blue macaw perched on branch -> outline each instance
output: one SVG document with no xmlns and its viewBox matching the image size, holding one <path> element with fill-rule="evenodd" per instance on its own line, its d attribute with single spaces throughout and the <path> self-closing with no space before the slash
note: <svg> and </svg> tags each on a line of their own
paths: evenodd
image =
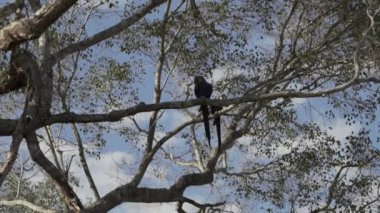
<svg viewBox="0 0 380 213">
<path fill-rule="evenodd" d="M 212 85 L 207 82 L 202 76 L 195 76 L 194 80 L 195 88 L 195 94 L 197 98 L 210 98 L 213 91 L 213 89 Z M 200 109 L 202 112 L 204 125 L 205 127 L 205 131 L 207 139 L 208 139 L 209 145 L 211 147 L 210 141 L 211 139 L 210 135 L 209 118 L 209 110 L 207 105 L 201 105 Z M 217 128 L 218 142 L 218 147 L 220 150 L 221 142 L 220 119 L 220 116 L 216 116 L 214 120 L 214 126 L 215 124 Z M 211 113 L 213 114 L 218 111 L 221 110 L 221 106 L 212 106 L 211 109 Z"/>
</svg>

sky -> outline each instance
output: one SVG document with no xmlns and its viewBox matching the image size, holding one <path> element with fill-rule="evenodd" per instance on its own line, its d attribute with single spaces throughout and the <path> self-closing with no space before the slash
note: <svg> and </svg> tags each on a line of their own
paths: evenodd
<svg viewBox="0 0 380 213">
<path fill-rule="evenodd" d="M 91 172 L 101 196 L 122 184 L 126 184 L 130 180 L 141 156 L 132 149 L 136 148 L 133 144 L 125 142 L 123 137 L 113 131 L 105 136 L 108 141 L 102 149 L 102 154 L 99 160 L 87 154 L 88 164 Z M 311 104 L 323 112 L 327 108 L 327 104 L 321 99 L 302 99 L 298 98 L 293 100 L 300 119 L 305 122 L 310 121 L 315 122 L 334 137 L 343 141 L 345 137 L 353 132 L 357 133 L 362 127 L 357 123 L 348 127 L 343 117 L 338 117 L 332 120 L 327 120 L 315 110 L 310 110 L 309 104 Z M 138 213 L 161 212 L 176 212 L 176 203 L 157 203 L 153 204 L 139 203 L 125 203 L 109 211 L 113 213 L 134 212 Z M 178 168 L 174 167 L 169 169 L 167 165 L 160 165 L 154 164 L 149 167 L 144 179 L 141 185 L 146 185 L 160 187 L 168 187 L 172 182 L 167 179 L 165 175 L 169 175 Z M 219 197 L 227 196 L 230 192 L 221 190 L 217 187 L 210 185 L 198 187 L 190 187 L 184 194 L 199 202 L 213 202 L 218 201 Z M 76 175 L 80 180 L 80 187 L 74 187 L 74 190 L 83 201 L 93 198 L 92 194 L 82 169 L 76 156 L 70 172 Z M 149 67 L 142 83 L 147 86 L 142 90 L 140 90 L 140 96 L 143 101 L 147 103 L 151 103 L 153 95 L 153 87 L 151 86 L 154 78 L 154 66 Z M 89 35 L 93 34 L 108 26 L 110 26 L 118 22 L 118 18 L 113 14 L 108 14 L 102 17 L 100 24 L 98 19 L 90 22 L 87 28 Z M 186 120 L 186 116 L 178 111 L 174 110 L 166 110 L 161 122 L 168 129 L 173 129 L 177 124 Z M 213 77 L 206 80 L 213 83 L 243 72 L 243 70 L 234 70 L 234 73 L 226 73 L 224 68 L 218 68 L 212 71 Z M 254 158 L 233 150 L 229 156 L 230 160 L 237 170 L 244 161 Z M 65 151 L 67 157 L 77 153 L 74 146 L 63 141 L 61 149 Z M 149 120 L 150 113 L 141 113 L 135 117 L 138 123 L 142 125 L 147 125 Z M 114 51 L 110 51 L 108 56 L 112 57 L 121 62 L 128 60 L 125 54 Z M 176 137 L 169 141 L 165 146 L 185 146 L 183 139 Z M 225 210 L 237 213 L 243 211 L 239 206 L 228 204 L 225 208 Z M 124 119 L 119 123 L 115 123 L 115 128 L 133 125 L 132 120 Z M 289 153 L 291 149 L 288 147 L 277 147 L 278 156 Z M 255 207 L 258 212 L 266 208 L 270 204 L 258 202 Z M 185 210 L 190 212 L 194 212 L 198 209 L 186 203 Z M 52 160 L 51 153 L 48 152 L 49 147 L 42 143 L 42 149 L 46 152 L 48 157 Z M 31 180 L 36 182 L 43 179 L 42 174 L 38 174 Z M 5 146 L 8 142 L 10 138 L 1 138 L 0 143 Z M 270 39 L 263 41 L 263 45 L 273 45 L 273 40 Z M 21 146 L 21 152 L 27 154 L 25 143 Z M 89 149 L 92 146 L 91 141 L 85 141 Z M 299 212 L 308 212 L 308 209 L 299 209 Z M 211 194 L 216 190 L 219 190 L 216 196 Z M 157 135 L 163 135 L 165 132 L 158 132 Z M 42 131 L 39 133 L 46 137 L 45 133 Z M 240 138 L 239 140 L 250 140 L 247 138 Z M 157 174 L 163 174 L 163 177 L 157 177 Z M 194 107 L 193 112 L 198 111 Z M 374 125 L 379 122 L 377 120 Z"/>
</svg>

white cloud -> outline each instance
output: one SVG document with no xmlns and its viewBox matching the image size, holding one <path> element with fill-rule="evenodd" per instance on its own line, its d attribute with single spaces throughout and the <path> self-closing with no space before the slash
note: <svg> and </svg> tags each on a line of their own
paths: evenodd
<svg viewBox="0 0 380 213">
<path fill-rule="evenodd" d="M 113 213 L 123 213 L 127 212 L 140 213 L 155 213 L 159 212 L 170 213 L 176 213 L 176 203 L 131 203 L 127 203 L 119 206 L 108 212 Z"/>
<path fill-rule="evenodd" d="M 308 99 L 306 98 L 293 98 L 292 101 L 295 106 L 300 105 L 306 103 Z"/>
<path fill-rule="evenodd" d="M 125 173 L 125 167 L 127 167 L 133 163 L 133 157 L 125 152 L 116 151 L 112 152 L 103 153 L 100 159 L 98 161 L 97 159 L 88 157 L 87 162 L 96 186 L 99 192 L 100 196 L 104 195 L 120 185 L 125 184 L 129 181 L 131 177 Z M 89 186 L 87 179 L 79 162 L 73 165 L 70 171 L 75 174 L 80 179 L 81 187 L 79 188 L 76 187 L 75 190 L 80 198 L 83 200 L 87 200 L 89 198 L 93 198 L 93 194 Z"/>
<path fill-rule="evenodd" d="M 241 208 L 237 205 L 229 204 L 227 204 L 224 208 L 225 211 L 229 212 L 238 213 L 242 212 Z"/>
<path fill-rule="evenodd" d="M 125 170 L 134 163 L 134 157 L 126 152 L 118 151 L 111 152 L 103 152 L 100 159 L 96 159 L 93 157 L 86 156 L 86 160 L 95 183 L 100 195 L 104 195 L 120 185 L 125 184 L 129 181 L 131 177 L 125 173 Z M 62 143 L 60 146 L 60 150 L 64 152 L 65 163 L 74 155 L 73 161 L 70 168 L 70 173 L 79 179 L 80 187 L 74 187 L 74 190 L 82 201 L 94 200 L 93 192 L 90 188 L 86 177 L 80 162 L 77 147 L 69 143 Z M 40 143 L 41 149 L 45 154 L 46 157 L 54 164 L 53 156 L 48 147 L 45 143 Z M 41 171 L 29 179 L 33 182 L 43 181 L 46 177 Z"/>
<path fill-rule="evenodd" d="M 165 112 L 161 120 L 163 121 L 161 122 L 166 124 L 165 126 L 170 132 L 170 129 L 173 129 L 177 127 L 183 123 L 191 119 L 190 118 L 187 114 L 177 110 L 171 110 Z"/>
<path fill-rule="evenodd" d="M 220 67 L 213 70 L 212 73 L 213 73 L 212 78 L 212 82 L 216 82 L 222 80 L 228 79 L 232 77 L 240 75 L 244 73 L 244 70 L 236 68 L 225 66 L 224 67 Z"/>
<path fill-rule="evenodd" d="M 339 140 L 344 140 L 346 136 L 351 135 L 352 132 L 356 133 L 357 132 L 358 132 L 361 127 L 359 124 L 357 124 L 347 125 L 345 119 L 338 119 L 332 122 L 333 123 L 327 124 L 326 122 L 322 122 L 322 125 L 323 129 L 327 130 L 327 132 Z M 330 126 L 331 128 L 331 129 L 329 128 Z"/>
</svg>

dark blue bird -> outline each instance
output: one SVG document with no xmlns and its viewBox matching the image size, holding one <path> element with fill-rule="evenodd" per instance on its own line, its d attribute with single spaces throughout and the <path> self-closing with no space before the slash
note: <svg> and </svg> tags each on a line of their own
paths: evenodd
<svg viewBox="0 0 380 213">
<path fill-rule="evenodd" d="M 213 91 L 212 85 L 207 82 L 202 76 L 195 76 L 194 80 L 195 88 L 195 94 L 197 98 L 210 98 Z M 209 145 L 211 148 L 210 142 L 211 138 L 210 136 L 209 117 L 209 113 L 208 106 L 202 104 L 200 108 L 200 109 L 202 112 L 205 129 L 206 136 L 208 140 Z"/>
</svg>

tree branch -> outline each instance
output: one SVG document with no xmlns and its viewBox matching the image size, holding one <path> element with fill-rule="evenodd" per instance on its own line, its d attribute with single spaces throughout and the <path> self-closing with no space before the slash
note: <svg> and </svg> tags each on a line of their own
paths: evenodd
<svg viewBox="0 0 380 213">
<path fill-rule="evenodd" d="M 150 2 L 144 6 L 133 15 L 123 20 L 117 24 L 90 37 L 84 40 L 71 44 L 55 53 L 53 60 L 58 61 L 75 52 L 83 50 L 90 47 L 115 35 L 121 32 L 141 19 L 147 14 L 151 12 L 155 8 L 159 6 L 165 2 L 165 0 L 150 0 Z"/>
<path fill-rule="evenodd" d="M 142 179 L 145 172 L 157 151 L 161 148 L 164 143 L 181 131 L 186 127 L 191 124 L 195 122 L 200 122 L 201 120 L 199 119 L 197 120 L 191 120 L 186 122 L 179 126 L 174 130 L 168 133 L 157 142 L 157 143 L 151 151 L 145 154 L 143 159 L 140 164 L 139 168 L 132 180 L 128 183 L 132 186 L 138 186 L 138 185 Z"/>
<path fill-rule="evenodd" d="M 203 204 L 201 204 L 191 199 L 184 197 L 183 200 L 183 202 L 185 202 L 189 203 L 198 208 L 201 210 L 204 210 L 209 207 L 215 207 L 225 205 L 226 201 L 213 204 L 209 203 Z"/>
<path fill-rule="evenodd" d="M 7 26 L 0 30 L 0 49 L 6 51 L 11 49 L 17 45 L 28 40 L 37 38 L 52 24 L 64 13 L 74 4 L 78 1 L 76 0 L 64 0 L 66 1 L 59 0 L 55 0 L 54 2 L 48 3 L 36 12 L 32 17 L 19 20 L 11 23 Z"/>
<path fill-rule="evenodd" d="M 154 85 L 154 103 L 156 104 L 160 103 L 161 99 L 162 92 L 161 85 L 161 76 L 164 64 L 164 61 L 166 57 L 165 50 L 165 41 L 166 27 L 168 20 L 169 13 L 171 4 L 171 0 L 169 0 L 167 4 L 166 10 L 165 10 L 163 22 L 161 26 L 160 43 L 159 55 L 158 60 L 156 67 Z M 145 155 L 149 154 L 151 150 L 155 135 L 157 123 L 159 119 L 158 116 L 159 111 L 154 111 L 151 115 L 149 121 L 149 128 L 147 138 L 147 143 L 145 151 Z"/>
<path fill-rule="evenodd" d="M 218 159 L 221 154 L 230 147 L 236 139 L 242 136 L 244 131 L 248 129 L 249 122 L 244 125 L 244 130 L 237 131 L 238 122 L 232 122 L 230 129 L 231 130 L 224 140 L 220 151 L 214 151 L 207 163 L 207 167 L 205 171 L 200 173 L 188 174 L 183 175 L 168 189 L 162 189 L 136 188 L 144 172 L 151 161 L 155 152 L 159 149 L 166 140 L 166 137 L 162 138 L 153 148 L 149 155 L 145 156 L 140 165 L 139 171 L 140 175 L 136 175 L 130 183 L 119 187 L 113 190 L 107 194 L 97 202 L 90 206 L 86 211 L 93 212 L 97 211 L 104 212 L 118 205 L 123 202 L 142 202 L 146 203 L 161 202 L 184 202 L 183 195 L 186 188 L 190 186 L 197 186 L 212 183 L 214 178 L 213 176 Z M 247 109 L 252 109 L 248 106 L 240 110 L 240 112 L 236 117 L 237 121 L 242 114 L 245 114 Z M 167 135 L 169 139 L 171 134 L 175 135 L 176 130 Z M 258 111 L 261 105 L 262 104 L 257 103 L 256 107 Z M 158 194 L 161 196 L 154 196 Z M 254 118 L 255 114 L 252 115 Z"/>
<path fill-rule="evenodd" d="M 34 204 L 28 201 L 24 200 L 14 200 L 10 201 L 6 200 L 0 200 L 0 206 L 2 205 L 9 206 L 20 205 L 28 208 L 34 211 L 46 213 L 52 213 L 56 212 L 54 210 L 46 209 L 45 209 Z"/>
<path fill-rule="evenodd" d="M 226 99 L 222 100 L 218 99 L 207 99 L 203 98 L 184 101 L 162 102 L 158 104 L 150 104 L 140 103 L 127 109 L 113 111 L 108 113 L 100 114 L 87 114 L 63 113 L 51 116 L 47 121 L 46 124 L 75 122 L 80 123 L 103 122 L 112 122 L 121 120 L 124 117 L 134 115 L 143 112 L 147 112 L 165 109 L 180 109 L 192 107 L 203 104 L 218 106 L 225 106 L 259 101 L 260 100 L 274 100 L 278 98 L 307 98 L 320 97 L 339 92 L 357 83 L 372 82 L 380 81 L 372 78 L 370 79 L 365 79 L 357 80 L 359 70 L 358 68 L 352 79 L 347 82 L 330 89 L 322 90 L 323 91 L 307 92 L 293 91 L 287 90 L 257 95 L 246 95 L 236 98 Z"/>
<path fill-rule="evenodd" d="M 29 152 L 33 161 L 43 168 L 57 184 L 61 190 L 67 204 L 71 207 L 76 211 L 79 211 L 84 208 L 80 200 L 77 196 L 68 182 L 67 176 L 59 170 L 48 160 L 40 149 L 38 140 L 36 135 L 33 131 L 32 133 L 27 133 L 25 137 L 27 142 Z"/>
<path fill-rule="evenodd" d="M 78 146 L 78 150 L 81 164 L 84 171 L 87 179 L 89 183 L 90 187 L 93 192 L 94 195 L 97 201 L 100 199 L 100 196 L 94 181 L 91 174 L 90 170 L 88 166 L 84 152 L 84 149 L 82 139 L 79 131 L 77 127 L 73 122 L 72 124 L 72 130 L 75 136 Z"/>
<path fill-rule="evenodd" d="M 11 134 L 15 131 L 17 124 L 17 120 L 9 119 L 0 119 L 0 136 L 8 136 L 13 135 Z"/>
</svg>

